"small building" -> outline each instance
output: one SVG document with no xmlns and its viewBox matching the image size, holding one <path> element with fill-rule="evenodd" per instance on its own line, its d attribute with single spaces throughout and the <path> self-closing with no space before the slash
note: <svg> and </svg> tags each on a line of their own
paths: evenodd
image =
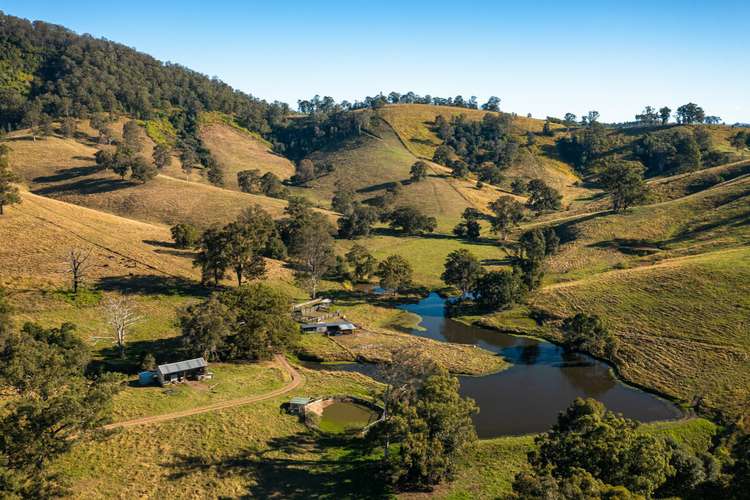
<svg viewBox="0 0 750 500">
<path fill-rule="evenodd" d="M 329 335 L 335 335 L 339 334 L 352 333 L 356 330 L 356 325 L 346 320 L 342 319 L 333 321 L 325 322 L 303 324 L 301 328 L 303 333 L 325 333 Z"/>
<path fill-rule="evenodd" d="M 207 363 L 203 357 L 199 358 L 161 365 L 157 366 L 156 375 L 158 380 L 161 385 L 173 383 L 183 382 L 187 380 L 202 380 L 205 378 L 210 378 L 211 374 L 207 372 Z"/>
<path fill-rule="evenodd" d="M 305 407 L 313 400 L 311 398 L 303 397 L 293 397 L 290 401 L 288 407 L 288 411 L 295 414 L 304 415 L 305 411 Z"/>
</svg>

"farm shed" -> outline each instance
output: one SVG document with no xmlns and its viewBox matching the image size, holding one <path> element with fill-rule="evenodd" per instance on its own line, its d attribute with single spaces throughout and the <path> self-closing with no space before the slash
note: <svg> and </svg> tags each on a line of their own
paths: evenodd
<svg viewBox="0 0 750 500">
<path fill-rule="evenodd" d="M 170 383 L 181 382 L 191 379 L 196 380 L 201 380 L 207 376 L 207 363 L 203 357 L 161 365 L 157 366 L 156 374 L 160 384 L 163 385 Z"/>
<path fill-rule="evenodd" d="M 306 405 L 310 403 L 312 400 L 311 398 L 303 397 L 294 397 L 289 401 L 288 411 L 291 413 L 304 414 Z"/>
<path fill-rule="evenodd" d="M 356 326 L 351 322 L 344 320 L 335 320 L 337 321 L 302 324 L 302 332 L 305 333 L 313 333 L 311 332 L 325 333 L 330 335 L 346 333 L 352 333 L 356 330 Z"/>
</svg>

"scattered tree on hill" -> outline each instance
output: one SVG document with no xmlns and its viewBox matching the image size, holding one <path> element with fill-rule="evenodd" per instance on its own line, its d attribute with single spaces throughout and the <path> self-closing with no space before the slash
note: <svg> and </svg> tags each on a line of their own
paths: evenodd
<svg viewBox="0 0 750 500">
<path fill-rule="evenodd" d="M 463 213 L 461 222 L 454 227 L 453 232 L 458 238 L 465 238 L 472 241 L 476 241 L 480 238 L 481 230 L 481 225 L 479 221 L 481 214 L 476 210 L 468 207 Z"/>
<path fill-rule="evenodd" d="M 722 123 L 722 121 L 721 117 L 713 115 L 705 116 L 704 123 L 708 124 L 717 125 L 721 123 Z"/>
<path fill-rule="evenodd" d="M 661 121 L 662 126 L 663 125 L 667 124 L 671 115 L 671 111 L 673 111 L 668 107 L 665 106 L 659 109 L 659 117 Z"/>
<path fill-rule="evenodd" d="M 191 306 L 180 316 L 183 343 L 195 355 L 202 355 L 210 359 L 229 360 L 266 360 L 295 346 L 299 339 L 299 328 L 290 315 L 290 298 L 280 291 L 260 283 L 253 283 L 234 289 L 215 294 L 202 303 Z"/>
<path fill-rule="evenodd" d="M 372 227 L 378 220 L 378 211 L 374 208 L 357 202 L 353 204 L 352 209 L 344 216 L 338 219 L 338 233 L 339 237 L 349 239 L 355 239 L 363 237 L 368 237 L 371 231 Z"/>
<path fill-rule="evenodd" d="M 427 178 L 428 166 L 425 162 L 420 160 L 416 162 L 411 166 L 410 173 L 410 177 L 413 182 L 418 182 L 426 178 Z"/>
<path fill-rule="evenodd" d="M 198 158 L 195 152 L 192 148 L 183 148 L 180 155 L 181 167 L 187 178 L 189 177 L 193 170 L 199 163 Z"/>
<path fill-rule="evenodd" d="M 198 244 L 198 252 L 194 260 L 194 266 L 200 267 L 201 271 L 201 281 L 204 285 L 213 280 L 214 286 L 218 286 L 221 280 L 224 278 L 226 269 L 229 265 L 225 250 L 226 240 L 226 233 L 217 227 L 213 227 L 204 231 Z"/>
<path fill-rule="evenodd" d="M 435 150 L 432 160 L 436 163 L 448 166 L 451 160 L 451 157 L 455 155 L 452 150 L 448 146 L 444 145 L 439 145 Z"/>
<path fill-rule="evenodd" d="M 473 401 L 460 396 L 458 390 L 458 379 L 421 353 L 412 349 L 394 352 L 392 364 L 380 368 L 385 382 L 383 391 L 380 396 L 385 406 L 384 418 L 368 434 L 369 439 L 384 447 L 384 456 L 390 481 L 405 489 L 429 490 L 444 480 L 454 476 L 460 463 L 465 457 L 476 438 L 471 416 L 477 409 Z M 390 453 L 392 444 L 399 444 L 396 453 Z"/>
<path fill-rule="evenodd" d="M 331 235 L 331 229 L 326 220 L 322 225 L 312 224 L 305 224 L 295 236 L 290 249 L 291 256 L 297 261 L 298 267 L 296 274 L 297 281 L 309 292 L 312 298 L 316 298 L 321 278 L 335 265 L 335 255 L 333 247 L 333 239 Z"/>
<path fill-rule="evenodd" d="M 656 109 L 651 106 L 646 106 L 643 111 L 635 116 L 637 121 L 647 125 L 652 125 L 658 123 L 660 119 L 660 116 Z"/>
<path fill-rule="evenodd" d="M 376 274 L 380 279 L 380 285 L 383 289 L 397 292 L 405 290 L 412 286 L 412 276 L 413 272 L 410 264 L 404 258 L 399 255 L 391 255 L 379 263 Z"/>
<path fill-rule="evenodd" d="M 241 191 L 248 193 L 261 193 L 260 182 L 261 175 L 259 169 L 253 169 L 251 170 L 245 170 L 237 172 L 237 181 Z"/>
<path fill-rule="evenodd" d="M 544 274 L 544 258 L 556 252 L 559 246 L 559 238 L 553 228 L 548 227 L 542 229 L 536 228 L 522 234 L 519 239 L 517 249 L 513 258 L 513 266 L 516 271 L 521 277 L 526 290 L 532 291 L 539 287 Z"/>
<path fill-rule="evenodd" d="M 499 234 L 502 240 L 506 240 L 508 235 L 513 228 L 518 226 L 524 217 L 524 206 L 519 202 L 510 196 L 501 196 L 488 206 L 493 213 L 491 220 L 491 230 L 495 233 Z"/>
<path fill-rule="evenodd" d="M 517 273 L 505 270 L 500 270 L 496 271 L 490 271 L 485 273 L 477 279 L 473 292 L 476 303 L 481 308 L 488 310 L 497 310 L 509 307 L 518 301 L 523 297 L 523 288 L 521 282 Z"/>
<path fill-rule="evenodd" d="M 129 149 L 135 152 L 141 152 L 143 145 L 140 134 L 140 128 L 137 122 L 132 119 L 124 124 L 123 129 L 123 141 L 125 146 Z"/>
<path fill-rule="evenodd" d="M 62 120 L 61 127 L 61 132 L 63 136 L 67 138 L 71 138 L 75 136 L 78 131 L 78 122 L 75 118 L 71 117 L 67 117 Z"/>
<path fill-rule="evenodd" d="M 395 230 L 399 230 L 408 235 L 414 235 L 424 233 L 430 233 L 434 231 L 437 225 L 435 217 L 427 216 L 414 207 L 402 207 L 394 210 L 388 215 L 389 225 Z"/>
<path fill-rule="evenodd" d="M 221 165 L 213 157 L 209 157 L 203 161 L 206 168 L 206 177 L 209 182 L 214 185 L 220 187 L 224 185 L 224 171 Z"/>
<path fill-rule="evenodd" d="M 705 112 L 701 107 L 693 103 L 688 103 L 677 108 L 676 115 L 678 123 L 685 124 L 703 123 L 705 119 Z"/>
<path fill-rule="evenodd" d="M 132 326 L 142 319 L 138 316 L 130 300 L 125 297 L 110 297 L 104 301 L 104 310 L 105 320 L 111 330 L 113 340 L 119 351 L 121 359 L 125 359 L 126 355 L 126 343 Z"/>
<path fill-rule="evenodd" d="M 551 137 L 554 136 L 554 132 L 552 128 L 551 129 L 551 124 L 548 119 L 547 121 L 545 121 L 543 126 L 542 133 L 545 136 Z M 534 142 L 535 144 L 536 139 L 533 133 L 534 132 L 528 132 L 530 133 L 532 138 L 529 145 L 533 145 Z"/>
<path fill-rule="evenodd" d="M 355 201 L 355 191 L 349 182 L 339 181 L 336 183 L 336 187 L 332 201 L 332 209 L 342 214 L 348 214 L 353 209 Z"/>
<path fill-rule="evenodd" d="M 172 161 L 172 157 L 170 148 L 162 144 L 157 144 L 154 149 L 152 157 L 155 165 L 160 170 L 170 165 Z"/>
<path fill-rule="evenodd" d="M 615 354 L 616 348 L 616 339 L 610 332 L 606 330 L 598 316 L 581 313 L 577 313 L 576 315 L 565 319 L 562 326 L 564 333 L 564 345 L 569 349 L 587 352 L 601 357 L 610 358 Z"/>
<path fill-rule="evenodd" d="M 0 215 L 4 215 L 4 206 L 21 203 L 21 200 L 18 187 L 13 185 L 21 180 L 9 169 L 9 156 L 10 148 L 4 144 L 0 144 Z"/>
<path fill-rule="evenodd" d="M 195 247 L 199 242 L 201 238 L 201 233 L 197 227 L 190 223 L 179 223 L 170 228 L 171 235 L 174 242 L 177 247 L 186 249 Z"/>
<path fill-rule="evenodd" d="M 570 127 L 576 124 L 577 116 L 573 113 L 567 112 L 569 113 L 565 113 L 564 118 L 564 122 L 566 126 Z"/>
<path fill-rule="evenodd" d="M 440 278 L 447 284 L 456 287 L 464 297 L 471 291 L 475 289 L 478 279 L 483 275 L 484 271 L 479 260 L 470 252 L 466 248 L 449 252 L 444 265 L 444 271 Z"/>
<path fill-rule="evenodd" d="M 366 247 L 359 244 L 354 244 L 350 250 L 345 255 L 345 259 L 351 268 L 351 279 L 355 282 L 367 282 L 377 269 L 377 261 L 369 252 Z"/>
<path fill-rule="evenodd" d="M 527 190 L 529 195 L 526 206 L 537 213 L 546 211 L 557 210 L 561 209 L 561 201 L 562 197 L 558 191 L 547 185 L 542 179 L 532 179 L 527 186 Z"/>
<path fill-rule="evenodd" d="M 139 155 L 133 159 L 130 165 L 131 173 L 131 178 L 139 181 L 144 184 L 153 179 L 157 176 L 158 170 L 145 158 Z"/>
<path fill-rule="evenodd" d="M 606 410 L 602 404 L 592 399 L 577 398 L 565 412 L 561 413 L 552 430 L 534 439 L 538 448 L 529 454 L 530 471 L 523 471 L 516 476 L 513 486 L 515 493 L 533 498 L 540 498 L 532 494 L 536 490 L 558 490 L 575 478 L 587 477 L 593 479 L 597 488 L 617 486 L 627 488 L 619 494 L 622 498 L 630 492 L 650 497 L 666 480 L 673 472 L 669 462 L 669 454 L 665 443 L 657 438 L 637 431 L 638 423 Z"/>
<path fill-rule="evenodd" d="M 223 230 L 224 234 L 224 256 L 228 266 L 234 270 L 238 286 L 242 285 L 244 280 L 250 280 L 262 278 L 266 273 L 266 265 L 263 255 L 269 241 L 275 234 L 276 229 L 273 221 L 269 214 L 256 205 L 246 208 L 240 215 L 237 221 L 228 224 Z"/>
<path fill-rule="evenodd" d="M 497 112 L 501 111 L 500 110 L 500 98 L 495 96 L 491 96 L 486 103 L 484 103 L 481 107 L 482 110 Z"/>
<path fill-rule="evenodd" d="M 742 130 L 733 135 L 730 139 L 731 146 L 738 150 L 744 149 L 750 146 L 750 133 L 744 130 Z"/>
<path fill-rule="evenodd" d="M 296 172 L 294 176 L 293 181 L 300 184 L 305 183 L 315 178 L 315 166 L 311 159 L 305 158 L 298 162 L 296 168 Z"/>
<path fill-rule="evenodd" d="M 647 188 L 643 176 L 645 169 L 640 162 L 631 162 L 620 160 L 606 161 L 602 166 L 597 168 L 598 172 L 598 181 L 611 196 L 613 210 L 617 212 L 625 210 L 632 205 L 640 203 L 645 200 L 647 193 Z"/>
<path fill-rule="evenodd" d="M 92 266 L 90 259 L 92 255 L 93 249 L 90 247 L 86 249 L 74 248 L 70 249 L 68 256 L 68 268 L 67 270 L 71 277 L 71 288 L 73 293 L 77 294 L 80 287 L 84 284 L 88 274 Z"/>
<path fill-rule="evenodd" d="M 514 194 L 521 195 L 526 194 L 527 190 L 527 183 L 523 179 L 519 178 L 515 178 L 511 183 L 511 190 Z"/>
</svg>

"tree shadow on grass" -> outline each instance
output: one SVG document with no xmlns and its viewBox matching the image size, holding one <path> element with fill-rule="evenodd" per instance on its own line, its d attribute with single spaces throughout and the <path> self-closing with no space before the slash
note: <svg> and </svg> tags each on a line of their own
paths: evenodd
<svg viewBox="0 0 750 500">
<path fill-rule="evenodd" d="M 76 167 L 56 170 L 54 175 L 35 177 L 32 182 L 39 183 L 52 183 L 70 180 L 74 178 L 91 175 L 96 173 L 101 169 L 97 166 L 89 166 L 85 167 Z"/>
<path fill-rule="evenodd" d="M 126 180 L 109 178 L 95 178 L 93 179 L 82 179 L 78 181 L 46 187 L 41 189 L 33 190 L 34 194 L 46 196 L 68 192 L 73 192 L 85 195 L 110 192 L 119 190 L 135 186 L 132 182 Z"/>
<path fill-rule="evenodd" d="M 178 277 L 159 275 L 129 275 L 125 276 L 111 276 L 101 278 L 96 285 L 97 289 L 103 291 L 115 291 L 124 294 L 159 295 L 188 296 L 204 298 L 211 294 L 211 290 L 194 281 Z"/>
<path fill-rule="evenodd" d="M 243 498 L 335 499 L 350 498 L 389 498 L 393 492 L 378 476 L 380 464 L 361 440 L 332 437 L 305 432 L 270 439 L 262 449 L 251 449 L 231 457 L 215 460 L 206 457 L 178 456 L 175 462 L 163 464 L 173 470 L 170 479 L 178 479 L 205 472 L 224 478 L 243 476 L 253 482 Z"/>
</svg>

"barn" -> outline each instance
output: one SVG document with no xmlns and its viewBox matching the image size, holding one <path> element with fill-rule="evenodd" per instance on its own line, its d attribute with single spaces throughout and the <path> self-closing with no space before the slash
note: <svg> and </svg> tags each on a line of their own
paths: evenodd
<svg viewBox="0 0 750 500">
<path fill-rule="evenodd" d="M 207 371 L 207 363 L 203 357 L 193 359 L 160 365 L 157 368 L 156 373 L 158 381 L 162 385 L 173 383 L 183 382 L 187 380 L 201 380 L 211 375 Z"/>
<path fill-rule="evenodd" d="M 313 323 L 303 324 L 301 328 L 303 333 L 314 333 L 312 332 L 324 333 L 332 335 L 348 333 L 352 333 L 356 330 L 356 326 L 351 322 L 344 320 L 334 320 L 336 321 Z"/>
</svg>

